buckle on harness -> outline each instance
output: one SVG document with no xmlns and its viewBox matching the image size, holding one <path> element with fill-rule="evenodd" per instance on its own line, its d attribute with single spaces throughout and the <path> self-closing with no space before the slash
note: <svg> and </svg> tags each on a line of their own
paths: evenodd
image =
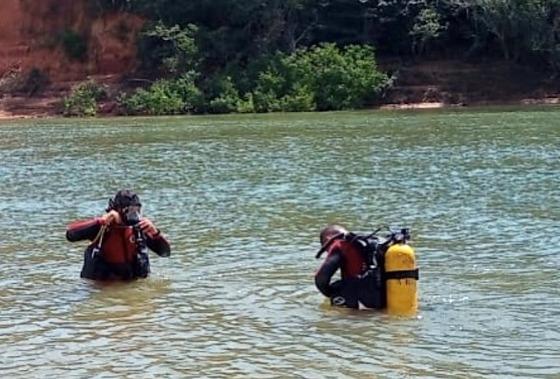
<svg viewBox="0 0 560 379">
<path fill-rule="evenodd" d="M 100 250 L 98 247 L 96 247 L 92 249 L 91 255 L 92 259 L 96 257 L 99 254 Z"/>
</svg>

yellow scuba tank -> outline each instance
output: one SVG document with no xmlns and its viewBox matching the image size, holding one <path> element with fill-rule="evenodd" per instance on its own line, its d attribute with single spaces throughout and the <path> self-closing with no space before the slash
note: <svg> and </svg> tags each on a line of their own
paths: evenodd
<svg viewBox="0 0 560 379">
<path fill-rule="evenodd" d="M 386 284 L 387 310 L 389 314 L 400 315 L 414 315 L 417 311 L 418 306 L 417 295 L 417 290 L 418 270 L 416 266 L 415 252 L 411 246 L 403 242 L 398 242 L 390 246 L 385 254 L 385 274 Z"/>
</svg>

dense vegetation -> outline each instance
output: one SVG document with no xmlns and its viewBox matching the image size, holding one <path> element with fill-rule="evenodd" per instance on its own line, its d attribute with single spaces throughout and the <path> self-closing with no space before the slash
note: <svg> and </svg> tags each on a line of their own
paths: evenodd
<svg viewBox="0 0 560 379">
<path fill-rule="evenodd" d="M 375 103 L 392 80 L 378 70 L 374 53 L 385 56 L 397 55 L 414 57 L 432 55 L 468 58 L 499 58 L 556 72 L 560 71 L 560 0 L 230 0 L 89 0 L 98 11 L 123 10 L 140 13 L 150 20 L 138 42 L 143 72 L 154 80 L 153 85 L 121 97 L 121 103 L 129 113 L 168 114 L 191 112 L 252 112 L 318 110 L 354 108 Z"/>
</svg>

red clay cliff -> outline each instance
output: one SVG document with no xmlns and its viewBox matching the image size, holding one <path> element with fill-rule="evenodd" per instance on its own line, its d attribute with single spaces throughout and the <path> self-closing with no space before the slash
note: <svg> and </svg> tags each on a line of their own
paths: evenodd
<svg viewBox="0 0 560 379">
<path fill-rule="evenodd" d="M 2 6 L 0 10 L 0 79 L 11 72 L 26 72 L 34 68 L 41 70 L 54 82 L 80 80 L 89 75 L 102 75 L 121 74 L 135 68 L 136 62 L 135 37 L 143 25 L 142 19 L 137 16 L 125 13 L 101 13 L 92 8 L 88 0 L 2 0 Z M 83 37 L 88 47 L 83 60 L 72 59 L 65 54 L 59 41 L 61 34 L 70 31 Z"/>
<path fill-rule="evenodd" d="M 144 23 L 140 17 L 128 13 L 104 12 L 94 8 L 89 0 L 2 0 L 0 11 L 0 117 L 48 115 L 56 112 L 54 104 L 74 83 L 93 77 L 99 81 L 112 82 L 133 71 L 137 66 L 136 38 Z M 24 91 L 18 94 L 18 89 L 32 70 L 39 73 L 51 83 L 44 93 L 32 96 Z M 65 33 L 78 36 L 87 48 L 79 59 L 70 57 L 63 47 L 62 37 Z"/>
</svg>

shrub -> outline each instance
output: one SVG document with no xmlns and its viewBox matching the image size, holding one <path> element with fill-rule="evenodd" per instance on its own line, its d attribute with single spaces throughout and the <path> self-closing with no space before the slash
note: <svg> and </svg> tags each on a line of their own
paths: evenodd
<svg viewBox="0 0 560 379">
<path fill-rule="evenodd" d="M 156 82 L 146 89 L 138 89 L 130 96 L 123 96 L 119 99 L 120 103 L 129 114 L 164 115 L 170 115 L 179 114 L 197 111 L 202 105 L 203 100 L 201 91 L 196 87 L 194 80 L 197 74 L 190 72 L 176 79 L 160 80 Z"/>
<path fill-rule="evenodd" d="M 334 110 L 360 108 L 372 101 L 383 92 L 389 81 L 388 77 L 377 69 L 374 53 L 371 47 L 363 45 L 350 45 L 341 50 L 333 44 L 323 44 L 307 50 L 301 50 L 295 54 L 286 58 L 286 64 L 292 73 L 293 80 L 299 80 L 302 86 L 307 87 L 313 92 L 316 105 L 318 110 Z"/>
<path fill-rule="evenodd" d="M 123 98 L 121 103 L 129 114 L 165 115 L 182 113 L 183 109 L 183 102 L 181 98 L 178 94 L 171 91 L 167 82 L 162 80 L 155 83 L 148 89 L 138 89 L 132 96 Z"/>
<path fill-rule="evenodd" d="M 146 89 L 139 89 L 129 96 L 122 96 L 120 102 L 127 113 L 157 115 L 191 113 L 271 112 L 282 111 L 290 112 L 303 111 L 349 109 L 362 107 L 378 98 L 391 83 L 390 79 L 377 69 L 373 48 L 366 46 L 348 46 L 342 49 L 333 44 L 324 44 L 308 49 L 302 49 L 290 55 L 278 53 L 264 57 L 258 62 L 253 62 L 243 74 L 231 67 L 229 71 L 219 72 L 209 80 L 203 81 L 198 80 L 200 75 L 192 69 L 173 79 L 161 79 Z M 235 80 L 228 74 L 237 74 Z M 175 34 L 181 29 L 173 29 Z"/>
<path fill-rule="evenodd" d="M 256 112 L 289 111 L 332 110 L 359 108 L 376 99 L 390 83 L 389 78 L 377 69 L 374 53 L 371 47 L 352 45 L 340 50 L 335 44 L 324 44 L 308 49 L 302 49 L 291 55 L 277 54 L 268 63 L 268 67 L 259 74 L 252 91 Z"/>
<path fill-rule="evenodd" d="M 230 76 L 217 76 L 211 81 L 207 90 L 208 101 L 207 110 L 210 113 L 230 113 L 238 111 L 238 109 L 242 100 Z"/>
<path fill-rule="evenodd" d="M 260 73 L 257 80 L 255 89 L 252 94 L 255 111 L 260 113 L 280 111 L 281 109 L 280 100 L 285 94 L 286 79 L 274 66 L 265 71 Z"/>
<path fill-rule="evenodd" d="M 199 75 L 197 72 L 189 71 L 180 76 L 179 78 L 169 81 L 171 90 L 179 94 L 184 104 L 183 108 L 185 112 L 195 112 L 200 109 L 204 101 L 203 94 L 197 86 L 195 82 Z"/>
<path fill-rule="evenodd" d="M 254 113 L 255 111 L 253 96 L 251 93 L 249 93 L 239 100 L 237 107 L 237 112 L 242 113 Z"/>
<path fill-rule="evenodd" d="M 280 99 L 280 107 L 282 111 L 289 112 L 299 112 L 314 111 L 316 106 L 313 93 L 308 87 L 300 86 L 293 89 L 290 94 L 286 95 Z"/>
<path fill-rule="evenodd" d="M 74 87 L 69 95 L 63 99 L 63 112 L 64 116 L 95 116 L 97 113 L 97 102 L 107 95 L 106 94 L 105 88 L 94 81 L 90 80 L 79 84 Z"/>
</svg>

